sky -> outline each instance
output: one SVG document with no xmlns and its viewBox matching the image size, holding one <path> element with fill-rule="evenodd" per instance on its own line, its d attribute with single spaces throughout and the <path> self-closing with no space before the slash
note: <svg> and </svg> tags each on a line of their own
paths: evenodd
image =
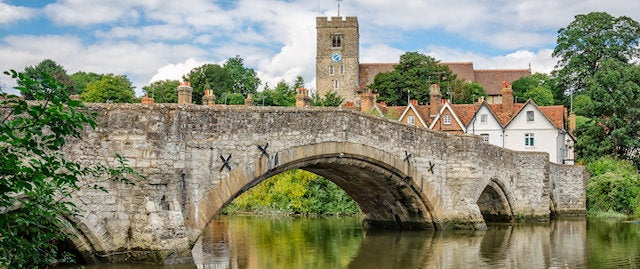
<svg viewBox="0 0 640 269">
<path fill-rule="evenodd" d="M 34 66 L 45 59 L 51 59 L 65 67 L 69 75 L 79 71 L 102 73 L 124 74 L 133 82 L 138 96 L 142 94 L 142 87 L 154 81 L 166 79 L 179 79 L 193 68 L 209 63 L 221 64 L 236 55 L 244 59 L 245 66 L 255 70 L 262 82 L 273 86 L 282 80 L 292 84 L 298 75 L 304 78 L 307 88 L 315 89 L 315 17 L 322 16 L 357 16 L 360 28 L 360 63 L 384 63 L 397 62 L 401 54 L 408 51 L 418 51 L 445 62 L 473 62 L 476 69 L 525 69 L 531 67 L 533 72 L 549 73 L 557 62 L 551 55 L 556 43 L 557 31 L 573 21 L 575 15 L 593 12 L 606 12 L 616 17 L 627 16 L 640 22 L 640 5 L 634 0 L 407 0 L 403 1 L 377 0 L 242 0 L 220 1 L 194 0 L 21 0 L 0 0 L 0 70 L 23 70 L 28 66 Z M 16 83 L 5 74 L 0 79 L 0 87 L 4 90 L 12 88 Z"/>
</svg>

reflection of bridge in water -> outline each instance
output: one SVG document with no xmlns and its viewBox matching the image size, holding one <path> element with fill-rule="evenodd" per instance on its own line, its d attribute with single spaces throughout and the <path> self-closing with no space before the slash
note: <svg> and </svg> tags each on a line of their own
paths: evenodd
<svg viewBox="0 0 640 269">
<path fill-rule="evenodd" d="M 273 218 L 220 217 L 211 222 L 194 248 L 194 257 L 199 268 L 343 268 L 358 269 L 381 268 L 567 268 L 587 268 L 587 228 L 585 219 L 565 219 L 543 224 L 494 225 L 485 231 L 443 231 L 363 232 L 358 229 L 349 229 L 349 221 L 330 219 L 320 219 L 302 220 L 296 219 L 280 220 Z"/>
<path fill-rule="evenodd" d="M 111 191 L 107 194 L 90 190 L 79 191 L 74 201 L 83 212 L 79 216 L 70 218 L 79 228 L 69 231 L 77 235 L 73 242 L 87 259 L 100 259 L 112 261 L 139 260 L 165 263 L 189 260 L 191 256 L 190 246 L 197 240 L 206 225 L 221 208 L 240 194 L 268 177 L 292 169 L 305 169 L 329 179 L 346 191 L 360 205 L 367 227 L 404 230 L 457 228 L 478 229 L 486 228 L 484 218 L 510 221 L 516 218 L 546 220 L 553 214 L 585 213 L 584 189 L 585 173 L 581 167 L 550 164 L 546 154 L 510 151 L 487 144 L 477 137 L 466 135 L 451 135 L 414 127 L 348 110 L 332 108 L 214 107 L 202 106 L 89 104 L 91 110 L 98 112 L 98 130 L 86 132 L 82 140 L 73 143 L 68 150 L 71 156 L 83 162 L 114 162 L 112 157 L 118 152 L 130 161 L 130 165 L 148 178 L 132 187 L 98 182 Z"/>
</svg>

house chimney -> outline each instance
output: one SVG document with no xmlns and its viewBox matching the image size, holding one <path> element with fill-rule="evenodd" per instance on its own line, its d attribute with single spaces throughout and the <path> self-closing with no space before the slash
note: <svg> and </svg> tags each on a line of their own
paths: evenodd
<svg viewBox="0 0 640 269">
<path fill-rule="evenodd" d="M 374 105 L 376 102 L 376 95 L 371 92 L 372 91 L 367 89 L 365 92 L 361 93 L 360 98 L 360 111 L 363 112 L 368 113 L 373 109 Z"/>
<path fill-rule="evenodd" d="M 254 106 L 254 101 L 252 97 L 252 94 L 248 94 L 246 99 L 244 101 L 244 105 L 247 106 Z"/>
<path fill-rule="evenodd" d="M 149 97 L 148 94 L 145 94 L 145 96 L 141 98 L 141 103 L 144 104 L 154 104 L 154 99 Z"/>
<path fill-rule="evenodd" d="M 569 120 L 568 128 L 569 126 L 569 132 L 573 134 L 576 128 L 576 116 L 574 112 L 573 111 L 569 113 L 569 117 L 568 122 Z"/>
<path fill-rule="evenodd" d="M 203 105 L 215 105 L 216 98 L 214 94 L 213 95 L 213 90 L 209 89 L 205 89 L 207 90 L 204 90 L 204 94 L 202 98 Z"/>
<path fill-rule="evenodd" d="M 378 106 L 382 107 L 386 107 L 387 105 L 385 101 L 382 101 L 378 103 Z"/>
<path fill-rule="evenodd" d="M 308 94 L 308 90 L 304 88 L 297 88 L 296 91 L 297 91 L 297 95 L 295 97 L 296 103 L 296 107 L 309 107 L 311 99 Z"/>
<path fill-rule="evenodd" d="M 439 112 L 441 103 L 442 95 L 440 91 L 440 88 L 439 84 L 432 84 L 430 87 L 430 98 L 429 102 L 430 106 L 430 117 L 431 117 L 435 118 Z"/>
<path fill-rule="evenodd" d="M 418 106 L 418 100 L 414 99 L 413 99 L 409 101 L 411 102 L 410 103 L 414 106 Z"/>
<path fill-rule="evenodd" d="M 514 101 L 514 94 L 511 87 L 511 84 L 503 80 L 501 93 L 502 97 L 502 112 L 507 114 L 511 114 L 513 113 Z"/>
<path fill-rule="evenodd" d="M 192 102 L 192 97 L 193 89 L 190 85 L 190 82 L 181 82 L 179 86 L 177 87 L 178 95 L 178 104 L 191 104 Z"/>
</svg>

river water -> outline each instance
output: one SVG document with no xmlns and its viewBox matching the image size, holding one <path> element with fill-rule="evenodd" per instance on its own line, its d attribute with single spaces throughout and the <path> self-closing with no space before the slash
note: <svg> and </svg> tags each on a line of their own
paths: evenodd
<svg viewBox="0 0 640 269">
<path fill-rule="evenodd" d="M 492 224 L 486 231 L 404 232 L 365 232 L 361 228 L 359 219 L 342 217 L 314 218 L 219 216 L 211 222 L 203 235 L 194 248 L 195 265 L 179 267 L 217 268 L 367 268 L 528 268 L 640 268 L 640 225 L 632 222 L 607 221 L 591 219 L 562 219 L 542 224 Z M 148 269 L 161 267 L 134 265 L 98 265 L 85 268 L 109 268 Z"/>
</svg>

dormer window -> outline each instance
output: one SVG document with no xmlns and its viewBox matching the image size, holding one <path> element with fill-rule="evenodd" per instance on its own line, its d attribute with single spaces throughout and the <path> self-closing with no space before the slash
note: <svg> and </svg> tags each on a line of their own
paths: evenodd
<svg viewBox="0 0 640 269">
<path fill-rule="evenodd" d="M 337 48 L 341 47 L 341 35 L 333 35 L 332 38 L 332 47 Z"/>
</svg>

